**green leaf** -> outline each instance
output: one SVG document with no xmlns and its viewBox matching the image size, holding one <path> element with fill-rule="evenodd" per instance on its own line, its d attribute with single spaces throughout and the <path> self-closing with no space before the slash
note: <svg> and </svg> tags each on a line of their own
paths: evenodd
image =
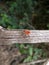
<svg viewBox="0 0 49 65">
<path fill-rule="evenodd" d="M 31 47 L 29 47 L 29 55 L 32 56 L 33 52 L 33 48 Z"/>
<path fill-rule="evenodd" d="M 33 59 L 31 58 L 33 57 L 29 56 L 23 61 L 25 62 L 29 62 Z"/>
</svg>

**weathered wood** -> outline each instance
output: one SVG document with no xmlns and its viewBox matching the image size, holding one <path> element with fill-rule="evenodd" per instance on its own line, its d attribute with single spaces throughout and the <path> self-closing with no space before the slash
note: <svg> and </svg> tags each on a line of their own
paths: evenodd
<svg viewBox="0 0 49 65">
<path fill-rule="evenodd" d="M 18 30 L 0 30 L 0 45 L 3 45 L 1 44 L 5 45 L 6 43 L 6 45 L 16 43 L 38 43 L 49 42 L 49 30 L 29 30 L 30 32 L 27 36 L 24 32 L 24 28 L 23 30 L 16 29 Z"/>
</svg>

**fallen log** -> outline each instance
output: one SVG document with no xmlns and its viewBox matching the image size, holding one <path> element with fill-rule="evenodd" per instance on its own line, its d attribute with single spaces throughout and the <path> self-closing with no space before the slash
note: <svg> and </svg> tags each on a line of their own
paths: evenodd
<svg viewBox="0 0 49 65">
<path fill-rule="evenodd" d="M 7 45 L 17 43 L 42 43 L 44 42 L 47 43 L 45 42 L 49 43 L 49 30 L 33 30 L 21 29 L 22 30 L 18 29 L 13 29 L 15 30 L 11 29 L 13 30 L 0 29 L 0 45 L 3 45 L 1 44 L 5 45 L 6 44 Z"/>
</svg>

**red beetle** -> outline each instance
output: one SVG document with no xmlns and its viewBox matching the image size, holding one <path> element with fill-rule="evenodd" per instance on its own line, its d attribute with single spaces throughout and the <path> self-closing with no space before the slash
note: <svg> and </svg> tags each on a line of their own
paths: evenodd
<svg viewBox="0 0 49 65">
<path fill-rule="evenodd" d="M 29 35 L 30 34 L 30 30 L 24 30 L 25 35 Z"/>
</svg>

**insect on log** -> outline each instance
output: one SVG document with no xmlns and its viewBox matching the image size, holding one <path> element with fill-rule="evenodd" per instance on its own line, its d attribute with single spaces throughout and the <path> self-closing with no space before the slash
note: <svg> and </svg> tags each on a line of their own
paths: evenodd
<svg viewBox="0 0 49 65">
<path fill-rule="evenodd" d="M 5 45 L 6 44 L 7 45 L 17 43 L 38 43 L 49 42 L 49 30 L 27 30 L 21 29 L 23 30 L 17 29 L 13 30 L 8 30 L 0 31 L 0 45 L 3 45 L 1 44 Z M 23 34 L 22 35 L 22 33 L 23 33 Z M 24 36 L 25 36 L 25 37 L 24 38 Z"/>
</svg>

